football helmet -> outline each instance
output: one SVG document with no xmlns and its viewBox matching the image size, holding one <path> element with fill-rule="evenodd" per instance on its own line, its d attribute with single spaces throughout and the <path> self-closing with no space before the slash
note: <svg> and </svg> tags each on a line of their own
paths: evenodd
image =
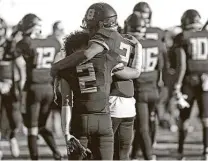
<svg viewBox="0 0 208 161">
<path fill-rule="evenodd" d="M 117 14 L 113 7 L 106 3 L 95 3 L 89 7 L 82 22 L 82 28 L 85 29 L 89 30 L 89 31 L 93 29 L 93 30 L 98 29 L 102 27 L 107 28 L 113 28 L 118 26 L 117 19 Z"/>
<path fill-rule="evenodd" d="M 186 10 L 183 14 L 181 18 L 181 27 L 184 29 L 199 29 L 203 26 L 202 25 L 200 21 L 201 21 L 201 16 L 198 11 L 193 9 L 188 9 L 190 10 Z"/>
<path fill-rule="evenodd" d="M 133 9 L 133 12 L 137 14 L 143 18 L 145 19 L 147 27 L 148 26 L 149 26 L 151 22 L 152 15 L 152 11 L 148 3 L 144 2 L 140 2 L 136 4 Z"/>
<path fill-rule="evenodd" d="M 19 24 L 20 29 L 23 33 L 23 35 L 38 34 L 42 33 L 41 32 L 42 25 L 41 24 L 41 19 L 36 15 L 31 13 L 26 15 L 22 18 L 22 19 Z"/>
<path fill-rule="evenodd" d="M 136 37 L 136 38 L 140 38 L 144 36 L 146 31 L 146 26 L 145 19 L 141 17 L 134 13 L 130 15 L 126 21 L 125 33 L 130 34 Z"/>
<path fill-rule="evenodd" d="M 5 37 L 6 35 L 7 30 L 7 26 L 5 22 L 1 17 L 0 19 L 0 37 Z"/>
</svg>

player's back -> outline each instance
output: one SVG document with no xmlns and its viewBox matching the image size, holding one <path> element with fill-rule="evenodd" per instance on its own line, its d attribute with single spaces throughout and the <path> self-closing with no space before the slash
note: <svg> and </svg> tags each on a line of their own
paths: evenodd
<svg viewBox="0 0 208 161">
<path fill-rule="evenodd" d="M 135 83 L 136 87 L 140 87 L 141 84 L 146 83 L 156 83 L 158 79 L 159 73 L 158 71 L 163 68 L 163 57 L 164 47 L 162 42 L 158 40 L 148 39 L 143 39 L 145 40 L 140 40 L 140 44 L 141 42 L 143 49 L 143 51 L 142 72 L 140 76 L 140 77 L 135 80 L 136 84 Z"/>
<path fill-rule="evenodd" d="M 126 66 L 130 66 L 131 65 L 130 61 L 133 56 L 134 58 L 134 54 L 136 53 L 133 52 L 134 46 L 124 35 L 122 35 L 116 31 L 115 30 L 105 29 L 100 29 L 94 37 L 90 41 L 99 43 L 99 44 L 103 45 L 103 47 L 110 51 L 111 51 L 119 55 L 120 57 L 121 62 Z M 113 79 L 114 84 L 112 86 L 111 95 L 113 96 L 132 97 L 134 94 L 133 86 L 133 82 L 130 80 L 120 80 L 115 77 Z"/>
<path fill-rule="evenodd" d="M 56 40 L 48 39 L 32 39 L 29 37 L 24 37 L 17 45 L 17 50 L 21 50 L 18 52 L 21 52 L 26 62 L 27 78 L 27 83 L 35 83 L 39 84 L 50 83 L 52 80 L 50 73 L 51 64 L 53 63 L 55 55 L 59 52 L 59 45 Z"/>
<path fill-rule="evenodd" d="M 112 80 L 111 73 L 112 69 L 118 64 L 117 58 L 118 60 L 118 55 L 109 51 L 105 51 L 103 52 L 98 54 L 90 60 L 87 62 L 83 64 L 78 66 L 74 69 L 67 69 L 60 72 L 60 76 L 66 80 L 69 84 L 73 91 L 74 96 L 73 98 L 74 108 L 74 112 L 83 114 L 92 113 L 108 113 L 109 111 L 108 107 L 109 103 L 110 85 L 111 87 Z"/>
<path fill-rule="evenodd" d="M 208 73 L 208 32 L 206 31 L 184 31 L 181 35 L 177 35 L 182 38 L 178 40 L 180 40 L 182 44 L 181 45 L 184 49 L 186 54 L 187 60 L 187 72 L 195 73 L 199 74 L 204 73 Z"/>
<path fill-rule="evenodd" d="M 157 27 L 148 27 L 145 34 L 145 38 L 147 39 L 151 39 L 163 41 L 164 39 L 165 34 L 163 30 Z"/>
</svg>

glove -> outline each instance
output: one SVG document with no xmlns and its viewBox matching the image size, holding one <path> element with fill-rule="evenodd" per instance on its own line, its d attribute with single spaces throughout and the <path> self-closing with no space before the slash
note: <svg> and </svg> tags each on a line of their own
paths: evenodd
<svg viewBox="0 0 208 161">
<path fill-rule="evenodd" d="M 183 94 L 179 91 L 175 91 L 174 93 L 176 98 L 176 100 L 175 104 L 177 104 L 179 108 L 180 109 L 189 108 L 190 106 L 188 102 L 185 100 L 189 97 L 187 95 Z"/>
<path fill-rule="evenodd" d="M 85 147 L 81 145 L 80 141 L 73 136 L 71 135 L 69 140 L 66 141 L 67 150 L 67 154 L 70 155 L 70 154 L 75 152 L 76 153 L 80 155 L 81 157 L 85 158 L 89 155 L 87 154 L 91 154 L 91 151 L 87 148 L 85 148 Z"/>
<path fill-rule="evenodd" d="M 122 63 L 117 64 L 114 68 L 113 68 L 111 72 L 111 76 L 113 76 L 115 72 L 119 71 L 124 69 L 124 64 Z"/>
<path fill-rule="evenodd" d="M 12 82 L 8 81 L 4 81 L 6 82 L 0 82 L 0 90 L 2 94 L 6 94 L 10 92 L 8 91 L 10 91 L 12 86 Z"/>
</svg>

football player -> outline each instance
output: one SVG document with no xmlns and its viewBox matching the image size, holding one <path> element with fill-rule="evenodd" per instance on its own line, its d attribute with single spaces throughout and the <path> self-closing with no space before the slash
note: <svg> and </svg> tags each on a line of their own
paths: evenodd
<svg viewBox="0 0 208 161">
<path fill-rule="evenodd" d="M 179 159 L 183 159 L 183 147 L 185 138 L 186 138 L 188 126 L 188 119 L 189 119 L 194 100 L 196 99 L 200 113 L 200 117 L 202 122 L 203 128 L 203 155 L 204 159 L 208 160 L 208 112 L 207 108 L 208 92 L 208 77 L 208 73 L 207 69 L 208 65 L 208 31 L 202 30 L 201 17 L 199 12 L 193 9 L 188 9 L 190 10 L 185 11 L 181 19 L 181 26 L 183 30 L 181 34 L 177 35 L 174 41 L 175 43 L 175 50 L 177 58 L 177 72 L 178 74 L 174 88 L 175 88 L 175 94 L 178 100 L 183 100 L 184 105 L 180 103 L 180 110 L 179 133 L 179 145 L 178 147 Z M 185 102 L 183 94 L 189 96 Z"/>
<path fill-rule="evenodd" d="M 126 40 L 118 33 L 117 29 L 118 25 L 117 20 L 117 14 L 116 12 L 109 4 L 105 3 L 96 3 L 92 5 L 88 8 L 88 9 L 83 20 L 83 24 L 82 28 L 89 32 L 90 36 L 90 43 L 89 47 L 85 50 L 79 51 L 75 53 L 74 53 L 62 60 L 52 65 L 51 74 L 54 78 L 55 77 L 59 70 L 74 67 L 93 58 L 95 55 L 106 50 L 111 50 L 121 55 L 121 58 L 125 63 L 127 65 L 130 55 L 130 48 L 131 48 Z M 128 74 L 125 76 L 125 80 L 127 78 L 138 77 L 140 73 L 137 69 L 133 69 L 128 67 L 123 67 L 127 70 L 129 70 Z M 138 41 L 135 40 L 135 44 L 138 45 Z"/>
<path fill-rule="evenodd" d="M 133 151 L 133 159 L 137 159 L 137 156 L 135 156 L 137 153 L 137 149 L 136 147 L 140 144 L 143 155 L 145 160 L 153 160 L 152 147 L 153 140 L 152 136 L 154 136 L 154 131 L 155 127 L 155 117 L 154 115 L 156 104 L 159 98 L 159 94 L 158 87 L 162 83 L 161 71 L 163 67 L 164 62 L 163 57 L 165 51 L 163 43 L 161 41 L 152 39 L 146 39 L 145 36 L 146 29 L 145 20 L 134 13 L 130 17 L 127 22 L 127 27 L 126 29 L 127 33 L 132 35 L 138 39 L 142 45 L 143 51 L 142 71 L 140 77 L 136 79 L 134 84 L 135 92 L 134 96 L 136 100 L 136 113 L 137 111 L 136 120 L 136 131 L 134 143 Z"/>
<path fill-rule="evenodd" d="M 58 98 L 57 102 L 60 102 L 57 104 L 53 102 L 55 101 L 53 101 L 51 106 L 52 106 L 51 118 L 49 118 L 53 120 L 49 121 L 47 122 L 50 122 L 50 128 L 54 130 L 56 135 L 60 137 L 62 136 L 61 130 L 60 119 L 61 106 L 58 105 L 61 105 L 61 96 L 60 92 L 57 92 L 57 96 Z M 47 37 L 54 40 L 54 41 L 58 41 L 59 45 L 60 43 L 59 49 L 60 47 L 60 52 L 57 53 L 54 59 L 54 62 L 56 62 L 64 58 L 65 57 L 65 53 L 61 50 L 63 42 L 64 30 L 64 29 L 63 25 L 61 21 L 55 21 L 52 27 L 52 34 Z"/>
<path fill-rule="evenodd" d="M 56 145 L 55 141 L 51 132 L 45 128 L 46 121 L 50 112 L 50 105 L 53 99 L 53 92 L 52 79 L 50 76 L 50 72 L 51 64 L 54 60 L 56 53 L 59 52 L 59 44 L 51 39 L 46 39 L 42 38 L 41 33 L 41 19 L 34 14 L 28 14 L 23 17 L 21 21 L 20 28 L 23 34 L 23 39 L 17 43 L 16 48 L 16 52 L 20 58 L 22 55 L 26 63 L 26 73 L 27 77 L 24 89 L 26 92 L 26 108 L 23 112 L 25 117 L 25 123 L 28 129 L 28 145 L 31 159 L 38 160 L 37 139 L 38 133 L 42 136 L 52 151 L 55 159 L 60 159 L 61 155 Z"/>
<path fill-rule="evenodd" d="M 11 128 L 10 141 L 10 145 L 11 153 L 14 157 L 18 157 L 20 152 L 18 144 L 16 139 L 16 135 L 18 131 L 21 124 L 20 113 L 19 109 L 20 103 L 20 89 L 22 89 L 25 81 L 25 72 L 24 61 L 22 58 L 15 54 L 15 46 L 13 46 L 13 41 L 11 40 L 7 40 L 6 37 L 6 32 L 7 28 L 6 24 L 4 20 L 0 18 L 0 78 L 1 76 L 0 83 L 0 88 L 1 106 L 4 106 L 6 110 L 9 123 L 9 124 Z"/>
<path fill-rule="evenodd" d="M 77 66 L 76 68 L 66 69 L 59 72 L 59 76 L 65 80 L 66 80 L 68 84 L 73 92 L 73 105 L 71 113 L 69 106 L 62 106 L 62 122 L 67 144 L 69 144 L 71 138 L 74 136 L 78 139 L 83 146 L 87 148 L 89 143 L 91 144 L 91 150 L 93 154 L 93 159 L 104 160 L 113 160 L 113 133 L 109 107 L 109 99 L 110 89 L 112 81 L 112 73 L 117 76 L 118 76 L 122 73 L 124 66 L 120 59 L 119 61 L 120 55 L 116 53 L 111 51 L 105 50 L 86 62 L 82 64 Z M 71 54 L 75 51 L 82 50 L 86 48 L 88 44 L 89 40 L 89 34 L 82 32 L 74 32 L 66 39 L 64 48 L 67 56 Z M 62 86 L 61 90 L 63 103 L 66 101 L 66 96 L 72 95 L 67 90 L 67 86 Z M 69 159 L 83 159 L 83 157 L 74 152 L 69 155 Z M 71 135 L 69 132 L 69 124 L 71 121 Z"/>
</svg>

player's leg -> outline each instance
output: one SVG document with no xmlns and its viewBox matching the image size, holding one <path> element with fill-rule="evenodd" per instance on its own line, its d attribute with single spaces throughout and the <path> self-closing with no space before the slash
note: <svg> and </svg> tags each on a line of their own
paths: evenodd
<svg viewBox="0 0 208 161">
<path fill-rule="evenodd" d="M 197 101 L 200 113 L 200 117 L 202 122 L 203 132 L 203 155 L 207 161 L 208 159 L 208 107 L 207 109 L 208 105 L 208 92 L 199 91 L 196 97 L 197 97 Z"/>
<path fill-rule="evenodd" d="M 155 139 L 157 127 L 157 114 L 156 107 L 159 100 L 159 91 L 156 85 L 154 86 L 153 86 L 151 91 L 148 92 L 148 100 L 149 118 L 150 135 L 152 143 L 152 145 L 155 143 Z"/>
<path fill-rule="evenodd" d="M 144 159 L 147 160 L 151 160 L 152 158 L 152 143 L 150 135 L 149 126 L 149 113 L 148 104 L 144 102 L 138 102 L 136 103 L 137 119 L 137 124 L 136 135 L 139 136 L 140 136 L 140 143 L 141 149 L 143 153 Z"/>
<path fill-rule="evenodd" d="M 129 117 L 131 118 L 122 118 L 122 121 L 118 129 L 119 139 L 118 137 L 119 141 L 119 156 L 118 160 L 127 160 L 131 159 L 129 157 L 130 150 L 132 143 L 133 135 L 134 121 L 134 117 Z"/>
<path fill-rule="evenodd" d="M 90 147 L 88 147 L 88 137 L 89 139 L 91 129 L 88 128 L 88 125 L 90 125 L 89 120 L 89 116 L 87 115 L 83 115 L 72 113 L 72 117 L 71 124 L 70 134 L 71 134 L 76 137 L 85 148 L 89 148 L 92 152 L 94 151 L 90 148 L 97 148 L 93 145 Z M 74 152 L 69 155 L 68 156 L 68 160 L 81 160 L 86 159 L 81 156 L 81 155 Z M 96 124 L 96 120 L 94 120 L 94 124 Z M 76 108 L 75 106 L 74 108 Z"/>
<path fill-rule="evenodd" d="M 159 125 L 162 127 L 166 128 L 167 126 L 167 121 L 165 117 L 166 112 L 167 114 L 167 109 L 166 105 L 167 107 L 168 97 L 168 87 L 161 87 L 160 90 L 159 98 L 157 104 L 154 106 L 156 106 L 157 114 L 159 121 Z"/>
<path fill-rule="evenodd" d="M 98 142 L 97 146 L 99 150 L 96 158 L 93 159 L 100 160 L 113 160 L 113 154 L 114 138 L 113 134 L 112 123 L 111 119 L 110 114 L 101 114 L 97 116 L 96 116 L 98 120 L 98 128 L 97 126 L 98 134 Z"/>
<path fill-rule="evenodd" d="M 2 138 L 1 132 L 2 126 L 1 128 L 2 122 L 2 96 L 0 93 L 0 143 Z M 3 157 L 3 153 L 1 147 L 0 148 L 0 161 Z"/>
<path fill-rule="evenodd" d="M 37 142 L 38 134 L 38 121 L 40 110 L 40 103 L 42 96 L 41 89 L 40 87 L 39 89 L 37 85 L 31 85 L 28 91 L 27 90 L 26 105 L 26 112 L 25 116 L 27 123 L 26 123 L 28 130 L 28 146 L 30 154 L 31 159 L 34 160 L 38 160 L 38 146 Z"/>
<path fill-rule="evenodd" d="M 123 118 L 119 118 L 111 117 L 112 122 L 112 126 L 114 134 L 114 158 L 113 156 L 114 160 L 119 160 L 119 133 L 118 129 L 121 123 L 122 119 Z"/>
<path fill-rule="evenodd" d="M 191 108 L 180 109 L 179 121 L 179 125 L 178 126 L 179 129 L 178 133 L 179 131 L 178 146 L 178 155 L 179 153 L 178 159 L 182 159 L 183 157 L 183 153 L 184 149 L 183 148 L 185 139 L 187 135 L 188 131 L 189 124 L 189 120 L 188 120 L 190 116 L 191 111 L 193 103 L 194 103 L 195 95 L 193 89 L 190 85 L 184 85 L 182 89 L 182 93 L 187 95 L 188 97 L 186 101 L 189 103 L 190 107 Z"/>
<path fill-rule="evenodd" d="M 39 133 L 43 138 L 52 151 L 55 159 L 61 159 L 61 155 L 55 142 L 54 136 L 53 135 L 51 131 L 46 128 L 46 124 L 50 111 L 50 106 L 53 99 L 53 90 L 51 85 L 45 85 L 44 87 L 43 85 L 44 95 L 42 102 L 41 100 L 41 105 L 40 110 L 39 117 L 38 121 Z"/>
<path fill-rule="evenodd" d="M 3 104 L 5 107 L 9 123 L 11 129 L 10 138 L 10 146 L 11 152 L 14 157 L 18 157 L 20 153 L 19 146 L 16 137 L 16 135 L 20 128 L 21 123 L 21 119 L 19 107 L 19 102 L 15 101 L 14 100 L 11 95 L 6 95 L 4 96 L 3 97 Z"/>
</svg>

